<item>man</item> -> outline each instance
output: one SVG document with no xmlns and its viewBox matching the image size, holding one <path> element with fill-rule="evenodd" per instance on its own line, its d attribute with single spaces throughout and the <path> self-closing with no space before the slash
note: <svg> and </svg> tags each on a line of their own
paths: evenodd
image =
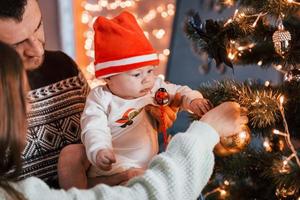
<svg viewBox="0 0 300 200">
<path fill-rule="evenodd" d="M 30 105 L 30 110 L 27 115 L 28 119 L 27 144 L 23 153 L 23 166 L 20 178 L 21 179 L 31 176 L 36 176 L 42 179 L 51 186 L 58 187 L 57 172 L 57 166 L 59 154 L 63 147 L 75 143 L 80 143 L 80 117 L 83 110 L 86 96 L 89 90 L 88 84 L 78 69 L 74 61 L 65 54 L 59 51 L 52 52 L 44 50 L 45 42 L 44 31 L 42 17 L 40 9 L 37 0 L 10 0 L 0 2 L 0 40 L 9 44 L 14 47 L 19 54 L 27 71 L 29 85 L 31 90 L 28 95 L 28 102 Z M 136 174 L 134 169 L 114 177 L 106 178 L 103 181 L 109 180 L 109 184 L 115 184 L 127 180 Z M 89 164 L 84 156 L 84 149 L 79 145 L 71 145 L 70 148 L 75 148 L 80 152 L 72 157 L 72 161 L 78 159 L 82 161 L 82 170 L 85 171 L 89 166 Z M 168 113 L 169 124 L 175 120 L 176 114 L 169 108 Z"/>
<path fill-rule="evenodd" d="M 41 178 L 51 185 L 55 186 L 57 182 L 57 166 L 58 156 L 62 148 L 68 144 L 80 142 L 80 130 L 79 121 L 81 113 L 84 107 L 85 98 L 89 88 L 84 78 L 79 71 L 74 61 L 62 52 L 52 52 L 44 50 L 45 42 L 44 31 L 41 12 L 38 4 L 36 0 L 13 0 L 11 1 L 1 1 L 0 6 L 0 40 L 5 42 L 14 47 L 21 57 L 25 68 L 26 69 L 31 90 L 28 95 L 28 101 L 31 108 L 28 114 L 28 120 L 27 143 L 23 153 L 24 165 L 20 179 L 31 176 L 37 176 Z"/>
</svg>

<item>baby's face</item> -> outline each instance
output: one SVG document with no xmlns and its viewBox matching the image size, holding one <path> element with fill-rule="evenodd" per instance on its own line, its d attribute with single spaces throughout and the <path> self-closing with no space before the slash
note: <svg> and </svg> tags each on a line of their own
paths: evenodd
<svg viewBox="0 0 300 200">
<path fill-rule="evenodd" d="M 134 99 L 145 95 L 148 94 L 153 87 L 155 78 L 154 71 L 154 66 L 145 66 L 145 67 L 133 70 L 112 76 L 107 80 L 107 84 L 111 92 L 115 95 L 125 99 Z"/>
</svg>

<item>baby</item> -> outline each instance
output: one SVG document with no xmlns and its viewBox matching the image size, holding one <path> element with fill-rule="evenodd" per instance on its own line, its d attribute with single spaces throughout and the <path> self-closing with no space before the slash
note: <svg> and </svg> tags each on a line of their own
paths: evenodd
<svg viewBox="0 0 300 200">
<path fill-rule="evenodd" d="M 88 95 L 84 111 L 81 118 L 82 134 L 82 141 L 85 146 L 88 159 L 92 164 L 88 173 L 88 177 L 106 176 L 118 173 L 133 167 L 138 168 L 146 168 L 151 158 L 158 153 L 158 141 L 157 130 L 154 121 L 145 111 L 144 107 L 149 104 L 155 105 L 154 98 L 155 92 L 160 88 L 165 88 L 172 99 L 176 93 L 180 93 L 182 97 L 181 109 L 192 111 L 200 117 L 210 109 L 210 103 L 197 91 L 192 90 L 188 87 L 167 83 L 155 76 L 153 71 L 159 62 L 157 54 L 139 26 L 133 15 L 127 12 L 123 12 L 118 16 L 112 19 L 107 19 L 103 17 L 98 17 L 94 24 L 95 36 L 95 76 L 105 80 L 106 85 L 94 88 Z"/>
</svg>

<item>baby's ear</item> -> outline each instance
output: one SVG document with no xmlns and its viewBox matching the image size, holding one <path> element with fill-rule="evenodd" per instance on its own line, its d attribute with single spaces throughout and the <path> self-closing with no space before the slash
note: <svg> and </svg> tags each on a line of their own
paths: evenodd
<svg viewBox="0 0 300 200">
<path fill-rule="evenodd" d="M 106 77 L 108 78 L 103 78 L 103 79 L 107 85 L 110 81 L 110 77 Z"/>
</svg>

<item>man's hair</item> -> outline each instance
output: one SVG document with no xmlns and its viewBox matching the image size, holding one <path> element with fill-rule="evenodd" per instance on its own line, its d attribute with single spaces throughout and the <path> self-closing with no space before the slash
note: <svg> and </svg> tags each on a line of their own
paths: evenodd
<svg viewBox="0 0 300 200">
<path fill-rule="evenodd" d="M 24 13 L 25 7 L 27 3 L 27 0 L 1 0 L 0 3 L 0 19 L 13 19 L 17 21 L 22 21 L 22 18 Z"/>
</svg>

